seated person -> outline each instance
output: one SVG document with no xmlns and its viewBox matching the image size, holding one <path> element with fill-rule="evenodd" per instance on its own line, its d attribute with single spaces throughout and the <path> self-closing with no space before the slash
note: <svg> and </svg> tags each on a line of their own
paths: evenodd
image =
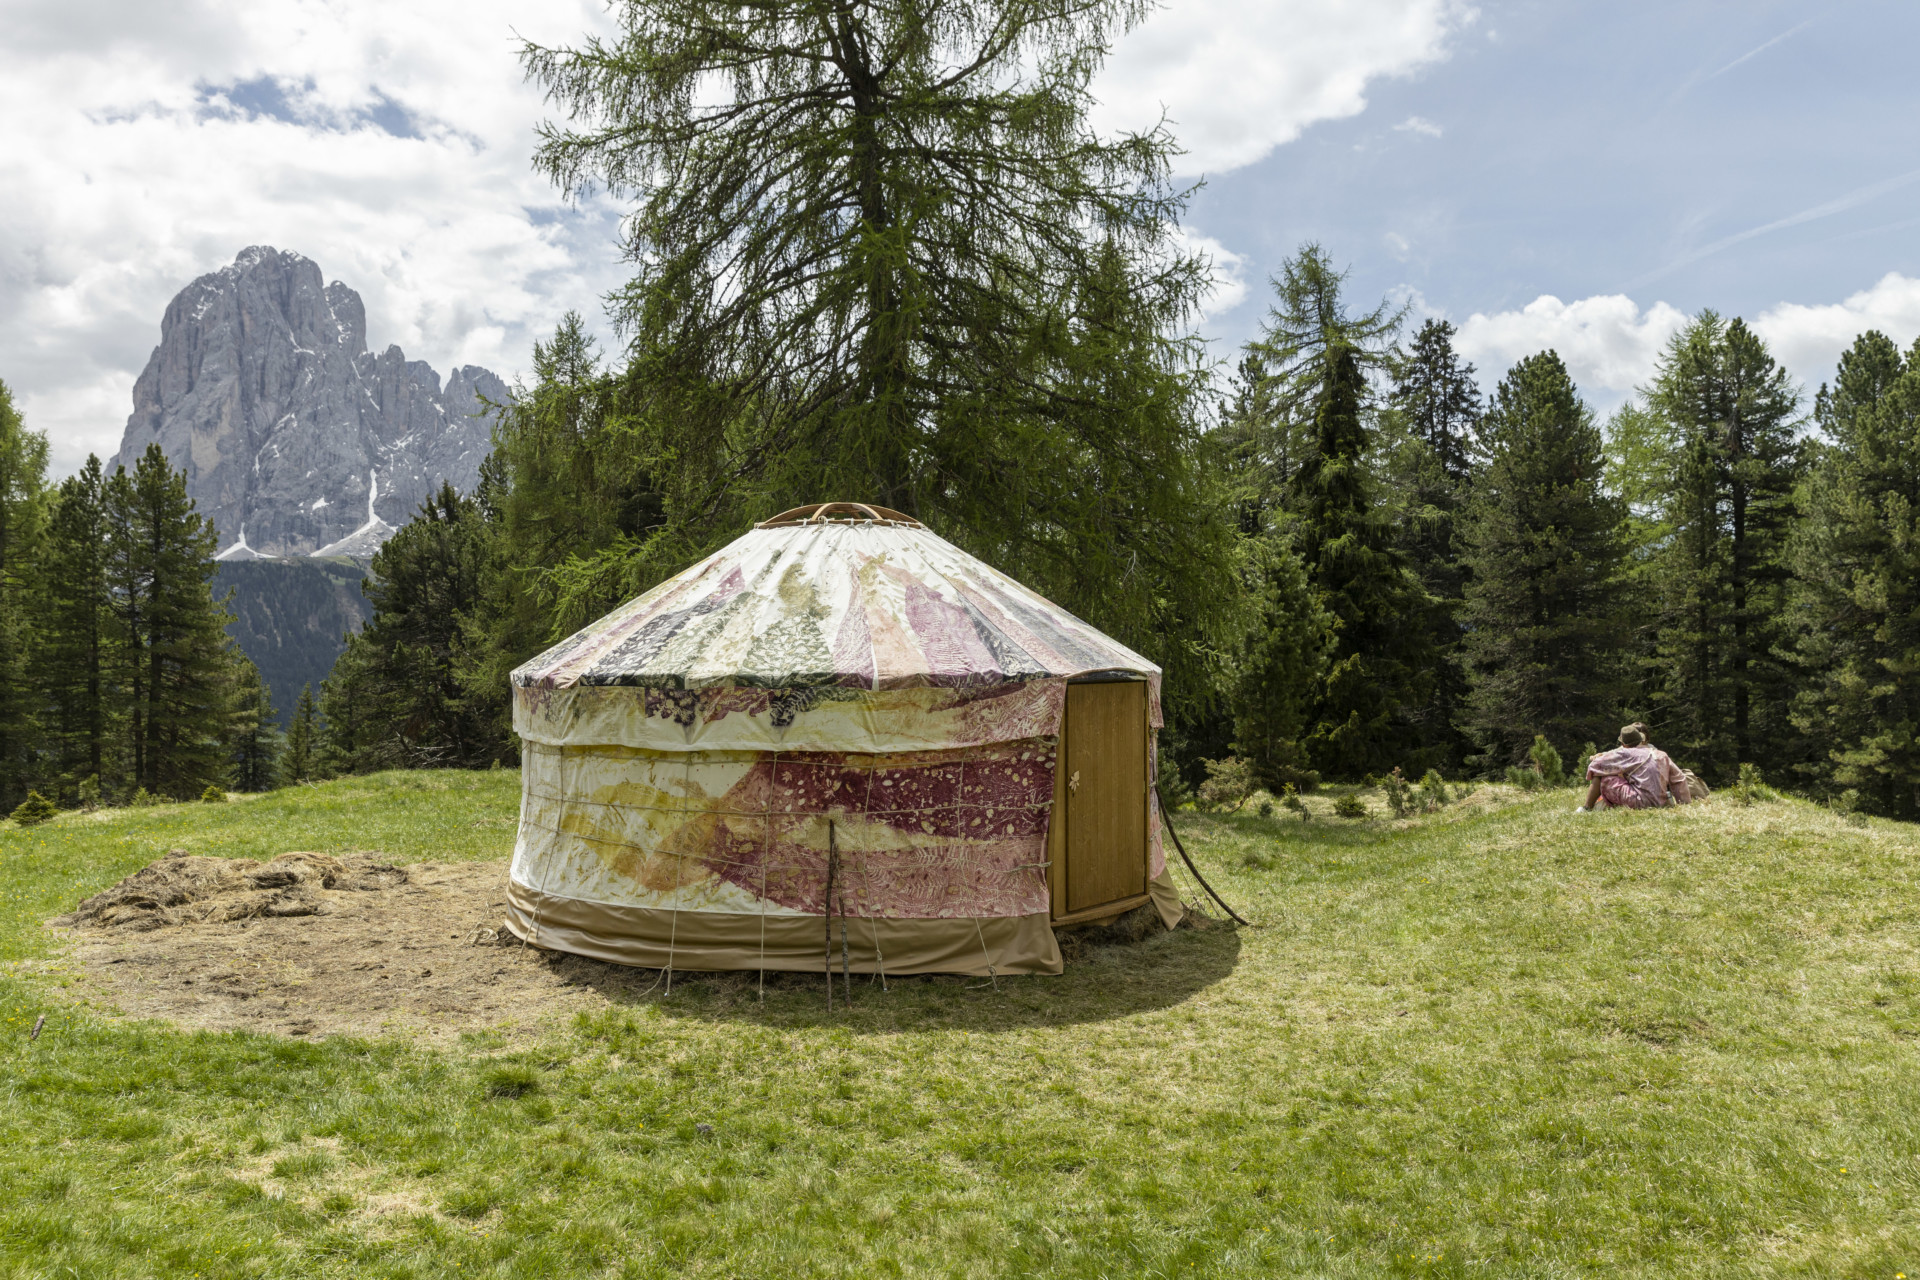
<svg viewBox="0 0 1920 1280">
<path fill-rule="evenodd" d="M 1621 729 L 1618 748 L 1592 757 L 1586 770 L 1590 785 L 1586 800 L 1576 812 L 1591 812 L 1596 804 L 1637 809 L 1690 803 L 1691 797 L 1685 775 L 1667 754 L 1648 743 L 1645 726 L 1636 722 Z"/>
</svg>

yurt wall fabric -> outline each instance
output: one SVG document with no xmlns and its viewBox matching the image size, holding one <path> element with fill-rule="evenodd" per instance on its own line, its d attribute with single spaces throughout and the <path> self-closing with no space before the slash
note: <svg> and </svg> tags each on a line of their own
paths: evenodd
<svg viewBox="0 0 1920 1280">
<path fill-rule="evenodd" d="M 1148 683 L 1151 723 L 1160 723 L 1156 666 L 920 527 L 837 523 L 756 530 L 515 671 L 514 722 L 523 739 L 523 812 L 510 886 L 510 922 L 531 941 L 630 963 L 727 968 L 818 968 L 822 962 L 822 914 L 852 918 L 850 963 L 863 971 L 1058 972 L 1059 958 L 1047 920 L 1046 837 L 1067 679 L 1089 671 L 1133 672 Z M 1165 867 L 1155 838 L 1153 875 Z"/>
</svg>

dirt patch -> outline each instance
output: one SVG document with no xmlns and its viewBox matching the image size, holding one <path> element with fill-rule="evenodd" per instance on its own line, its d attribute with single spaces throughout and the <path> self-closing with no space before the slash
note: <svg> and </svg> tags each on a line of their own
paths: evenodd
<svg viewBox="0 0 1920 1280">
<path fill-rule="evenodd" d="M 659 974 L 526 947 L 502 927 L 508 868 L 504 862 L 390 865 L 377 854 L 327 855 L 295 851 L 263 863 L 172 854 L 48 923 L 68 939 L 91 993 L 135 1017 L 160 1017 L 190 1028 L 264 1031 L 296 1036 L 401 1034 L 441 1040 L 480 1030 L 530 1034 L 554 1019 L 631 1000 L 652 987 Z"/>
</svg>

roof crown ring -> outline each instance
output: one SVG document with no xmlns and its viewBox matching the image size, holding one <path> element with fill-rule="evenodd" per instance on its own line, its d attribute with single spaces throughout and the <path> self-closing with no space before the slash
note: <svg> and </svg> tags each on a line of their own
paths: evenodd
<svg viewBox="0 0 1920 1280">
<path fill-rule="evenodd" d="M 756 524 L 755 528 L 762 529 L 834 524 L 863 524 L 921 529 L 926 527 L 916 519 L 888 508 L 853 502 L 830 502 L 793 508 Z"/>
</svg>

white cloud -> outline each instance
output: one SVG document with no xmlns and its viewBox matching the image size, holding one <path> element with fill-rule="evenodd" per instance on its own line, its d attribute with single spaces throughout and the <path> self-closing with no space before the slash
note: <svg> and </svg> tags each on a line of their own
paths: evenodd
<svg viewBox="0 0 1920 1280">
<path fill-rule="evenodd" d="M 1367 84 L 1378 77 L 1404 75 L 1446 56 L 1447 37 L 1473 20 L 1475 11 L 1457 0 L 1296 0 L 1292 3 L 1248 3 L 1244 0 L 1184 0 L 1161 9 L 1120 41 L 1093 89 L 1104 103 L 1095 120 L 1104 129 L 1151 127 L 1163 108 L 1187 154 L 1178 166 L 1183 174 L 1217 173 L 1256 162 L 1315 122 L 1353 116 L 1365 108 Z"/>
<path fill-rule="evenodd" d="M 1182 226 L 1178 231 L 1178 248 L 1183 252 L 1197 254 L 1206 260 L 1211 269 L 1210 287 L 1200 302 L 1200 319 L 1204 321 L 1233 310 L 1246 300 L 1249 290 L 1245 274 L 1250 262 L 1247 258 L 1228 249 L 1220 241 Z"/>
<path fill-rule="evenodd" d="M 1518 311 L 1473 314 L 1459 326 L 1458 348 L 1476 365 L 1483 384 L 1492 385 L 1518 360 L 1550 348 L 1558 352 L 1581 390 L 1604 390 L 1618 394 L 1597 399 L 1616 400 L 1649 378 L 1665 342 L 1687 322 L 1686 314 L 1661 301 L 1643 311 L 1625 295 L 1592 296 L 1569 303 L 1545 294 Z"/>
<path fill-rule="evenodd" d="M 1904 348 L 1920 337 L 1920 280 L 1891 272 L 1868 289 L 1853 294 L 1840 303 L 1821 305 L 1782 303 L 1768 309 L 1752 322 L 1754 330 L 1766 341 L 1776 358 L 1810 387 L 1830 381 L 1840 355 L 1863 331 L 1878 329 Z"/>
<path fill-rule="evenodd" d="M 1601 402 L 1616 402 L 1650 380 L 1666 342 L 1690 317 L 1663 301 L 1643 311 L 1626 295 L 1594 296 L 1567 303 L 1545 294 L 1523 309 L 1472 315 L 1461 326 L 1457 345 L 1478 367 L 1483 382 L 1490 385 L 1521 358 L 1549 348 L 1557 350 L 1580 387 L 1614 394 L 1592 397 Z M 1749 321 L 1780 363 L 1808 388 L 1830 380 L 1840 355 L 1863 332 L 1876 328 L 1905 348 L 1920 337 L 1920 280 L 1891 272 L 1870 287 L 1833 304 L 1779 303 Z"/>
<path fill-rule="evenodd" d="M 10 37 L 0 49 L 0 115 L 11 124 L 0 147 L 0 369 L 34 428 L 48 430 L 58 470 L 116 448 L 131 402 L 131 383 L 157 340 L 160 314 L 177 289 L 255 243 L 301 252 L 364 295 L 375 349 L 391 342 L 442 370 L 469 361 L 511 374 L 537 336 L 571 306 L 595 316 L 597 297 L 620 275 L 606 207 L 569 211 L 530 166 L 533 123 L 545 114 L 537 92 L 520 80 L 516 33 L 557 43 L 604 27 L 599 4 L 576 0 L 530 8 L 517 0 L 446 0 L 397 6 L 365 0 L 189 0 L 164 6 L 108 0 L 83 6 L 32 0 L 9 9 Z"/>
<path fill-rule="evenodd" d="M 626 275 L 613 243 L 616 210 L 602 201 L 570 211 L 530 166 L 534 124 L 550 110 L 520 77 L 518 36 L 556 44 L 609 28 L 600 0 L 422 0 L 401 6 L 370 0 L 88 0 L 10 0 L 0 58 L 0 192 L 0 367 L 33 427 L 49 432 L 57 470 L 118 447 L 136 376 L 156 342 L 163 306 L 183 285 L 255 243 L 301 252 L 364 295 L 373 346 L 395 343 L 439 369 L 476 362 L 511 376 L 536 338 L 572 307 L 598 323 L 598 299 Z M 1474 18 L 1462 0 L 1309 0 L 1289 5 L 1183 0 L 1124 38 L 1100 84 L 1103 126 L 1150 124 L 1164 103 L 1191 153 L 1184 169 L 1217 171 L 1252 162 L 1316 122 L 1363 110 L 1368 83 L 1443 59 L 1449 36 Z M 1247 261 L 1206 236 L 1187 235 L 1215 264 L 1206 316 L 1240 307 L 1248 297 Z"/>
<path fill-rule="evenodd" d="M 1397 131 L 1414 133 L 1435 138 L 1443 136 L 1443 127 L 1432 121 L 1414 114 L 1393 128 Z"/>
</svg>

